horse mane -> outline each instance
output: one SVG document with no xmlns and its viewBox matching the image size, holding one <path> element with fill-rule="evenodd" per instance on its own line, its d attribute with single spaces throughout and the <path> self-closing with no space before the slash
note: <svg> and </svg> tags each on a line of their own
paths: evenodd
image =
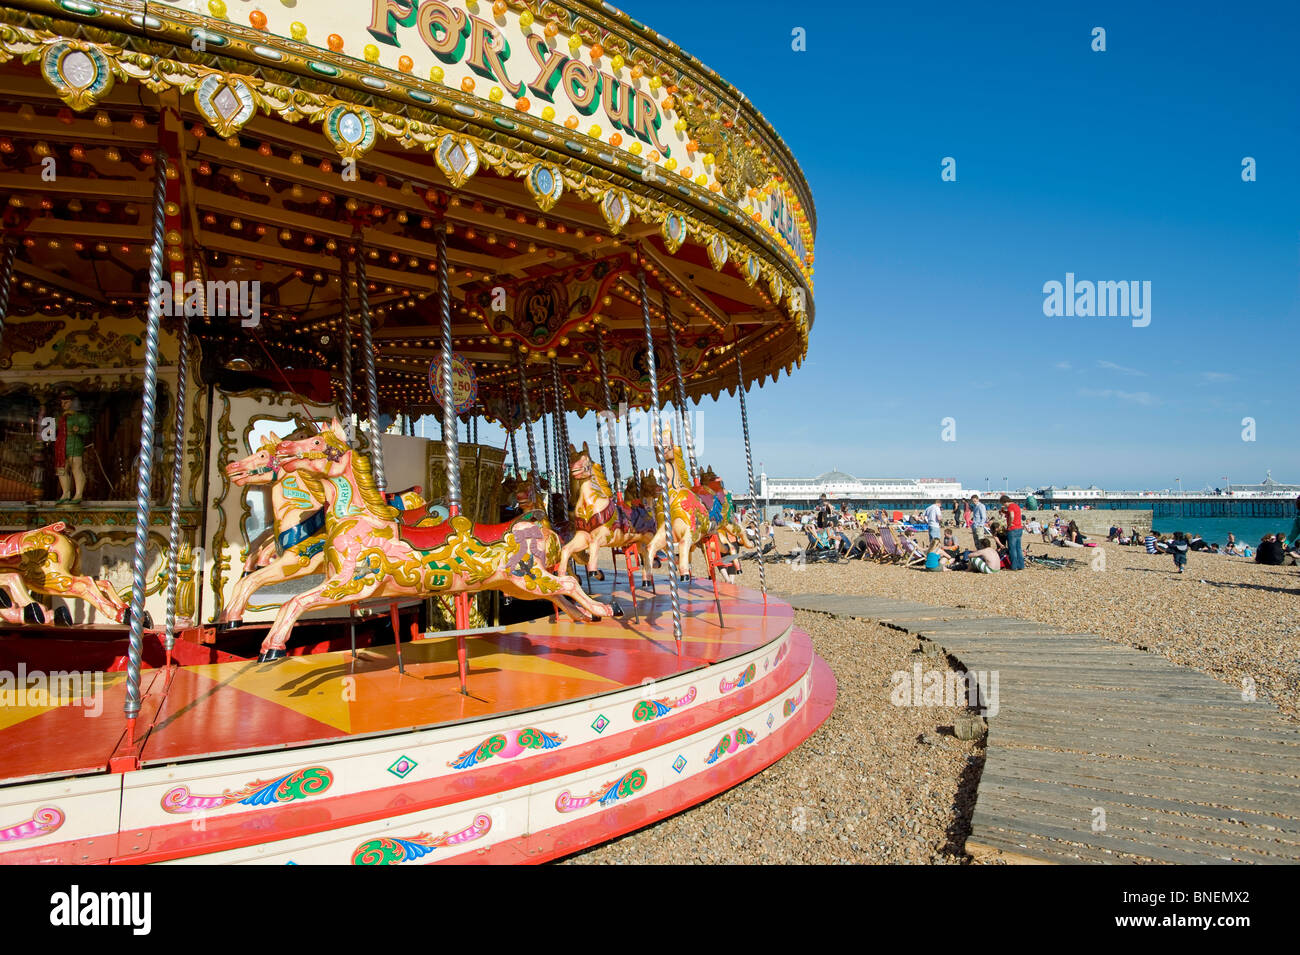
<svg viewBox="0 0 1300 955">
<path fill-rule="evenodd" d="M 677 476 L 683 488 L 691 488 L 693 484 L 689 476 L 681 449 L 674 447 L 673 452 L 673 461 Z"/>
<path fill-rule="evenodd" d="M 592 477 L 598 489 L 603 497 L 610 499 L 614 496 L 602 466 L 598 462 L 591 462 Z"/>
<path fill-rule="evenodd" d="M 376 485 L 369 456 L 354 450 L 352 456 L 353 475 L 358 495 L 367 510 L 374 516 L 386 521 L 397 521 L 400 513 L 389 504 Z M 322 501 L 326 501 L 324 489 L 325 479 L 315 472 L 304 469 L 296 472 L 300 475 L 309 494 Z M 346 452 L 352 450 L 329 430 L 320 434 L 323 440 L 338 450 Z"/>
</svg>

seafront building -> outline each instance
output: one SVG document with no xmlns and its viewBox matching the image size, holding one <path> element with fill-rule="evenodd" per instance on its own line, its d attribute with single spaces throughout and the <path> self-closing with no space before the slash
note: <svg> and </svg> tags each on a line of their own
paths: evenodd
<svg viewBox="0 0 1300 955">
<path fill-rule="evenodd" d="M 833 505 L 857 509 L 919 510 L 935 499 L 946 502 L 967 498 L 972 494 L 1000 496 L 1003 492 L 1020 502 L 1032 494 L 1042 509 L 1150 509 L 1155 517 L 1282 517 L 1292 515 L 1300 485 L 1275 482 L 1270 475 L 1256 484 L 1226 484 L 1221 488 L 1194 491 L 1168 490 L 1109 490 L 1097 486 L 1051 485 L 1001 489 L 988 483 L 984 488 L 966 488 L 955 478 L 860 478 L 836 469 L 812 478 L 769 478 L 765 472 L 759 475 L 759 492 L 770 513 L 784 509 L 809 510 L 824 496 Z"/>
</svg>

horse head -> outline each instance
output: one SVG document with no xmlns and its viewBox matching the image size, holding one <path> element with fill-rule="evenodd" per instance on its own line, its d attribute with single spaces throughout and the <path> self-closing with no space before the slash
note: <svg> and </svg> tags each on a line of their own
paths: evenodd
<svg viewBox="0 0 1300 955">
<path fill-rule="evenodd" d="M 347 470 L 351 451 L 340 422 L 336 417 L 327 430 L 298 440 L 282 440 L 276 445 L 274 455 L 276 463 L 286 471 L 309 471 L 324 477 L 342 476 Z"/>
<path fill-rule="evenodd" d="M 280 473 L 280 466 L 275 458 L 275 450 L 281 440 L 273 432 L 257 451 L 239 460 L 229 463 L 224 470 L 234 484 L 240 487 L 273 483 L 278 480 Z"/>
<path fill-rule="evenodd" d="M 582 448 L 578 449 L 571 444 L 569 445 L 570 461 L 570 473 L 572 478 L 577 481 L 584 481 L 592 477 L 592 460 L 587 442 L 584 441 Z"/>
</svg>

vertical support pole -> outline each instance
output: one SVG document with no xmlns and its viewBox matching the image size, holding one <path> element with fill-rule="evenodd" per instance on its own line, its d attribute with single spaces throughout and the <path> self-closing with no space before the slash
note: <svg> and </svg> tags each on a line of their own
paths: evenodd
<svg viewBox="0 0 1300 955">
<path fill-rule="evenodd" d="M 606 427 L 611 460 L 613 484 L 617 500 L 623 502 L 622 485 L 610 386 L 607 369 L 603 325 L 598 325 L 596 329 L 597 333 L 597 343 L 598 367 L 601 380 L 606 416 L 604 422 Z"/>
<path fill-rule="evenodd" d="M 624 497 L 621 477 L 615 425 L 612 410 L 612 399 L 605 353 L 603 325 L 596 325 L 598 368 L 601 381 L 605 412 L 604 419 L 610 453 L 610 461 L 612 468 L 613 488 L 615 499 L 620 510 L 619 520 L 622 520 Z M 625 546 L 623 550 L 628 576 L 629 590 L 633 605 L 634 620 L 639 622 L 635 581 L 633 575 L 633 559 L 628 553 L 629 548 Z M 618 566 L 616 556 L 612 560 L 614 568 L 613 589 L 617 589 Z M 600 421 L 598 418 L 597 427 L 598 444 L 600 440 Z M 602 469 L 604 464 L 602 451 Z M 635 552 L 635 544 L 631 549 Z"/>
<path fill-rule="evenodd" d="M 150 291 L 147 310 L 145 334 L 145 363 L 141 417 L 140 458 L 137 479 L 136 514 L 132 567 L 133 575 L 124 712 L 128 725 L 127 742 L 134 745 L 135 722 L 141 709 L 140 688 L 146 579 L 146 554 L 154 454 L 159 329 L 162 309 L 162 295 L 166 294 L 164 282 L 166 177 L 169 158 L 160 150 L 156 155 L 151 242 L 149 265 Z"/>
<path fill-rule="evenodd" d="M 632 410 L 628 400 L 629 396 L 627 387 L 625 384 L 622 389 L 623 397 L 623 407 L 625 426 L 628 439 L 630 463 L 633 477 L 639 482 L 640 478 L 640 472 L 636 455 L 634 434 L 631 420 Z"/>
<path fill-rule="evenodd" d="M 689 475 L 692 486 L 699 485 L 699 475 L 690 426 L 686 389 L 667 292 L 663 292 L 661 298 L 662 308 L 664 312 L 670 346 L 671 359 L 674 367 L 676 404 L 680 413 L 683 438 L 688 455 Z"/>
<path fill-rule="evenodd" d="M 512 429 L 509 434 L 509 441 L 514 474 L 517 480 L 519 470 L 519 461 L 517 447 L 516 435 L 517 429 Z"/>
<path fill-rule="evenodd" d="M 170 666 L 175 637 L 175 618 L 180 530 L 180 515 L 186 410 L 187 370 L 189 346 L 188 318 L 182 315 L 180 327 L 174 432 L 169 531 L 169 544 L 166 567 L 167 580 L 164 647 L 166 652 L 166 663 Z"/>
<path fill-rule="evenodd" d="M 638 279 L 647 351 L 647 365 L 649 380 L 653 435 L 652 442 L 655 450 L 658 479 L 664 516 L 671 569 L 668 575 L 671 607 L 675 639 L 679 656 L 682 650 L 682 622 L 678 591 L 677 545 L 672 532 L 671 502 L 665 470 L 664 452 L 661 441 L 661 424 L 657 370 L 644 267 L 638 267 Z"/>
<path fill-rule="evenodd" d="M 355 447 L 356 442 L 355 438 L 353 414 L 353 403 L 354 391 L 349 282 L 349 273 L 346 257 L 340 261 L 341 299 L 340 321 L 341 321 L 343 389 L 341 408 L 344 420 L 344 428 L 349 446 Z"/>
<path fill-rule="evenodd" d="M 382 441 L 379 429 L 379 412 L 376 373 L 371 316 L 368 298 L 368 285 L 364 256 L 359 254 L 356 261 L 359 306 L 362 331 L 363 356 L 367 373 L 367 403 L 370 438 L 370 456 L 376 485 L 381 494 L 386 492 L 386 481 L 384 467 Z"/>
<path fill-rule="evenodd" d="M 6 238 L 0 251 L 0 339 L 3 339 L 4 323 L 7 318 L 11 287 L 16 255 L 16 245 Z"/>
<path fill-rule="evenodd" d="M 765 515 L 758 511 L 753 468 L 752 454 L 745 392 L 746 388 L 743 372 L 741 350 L 739 346 L 739 336 L 737 333 L 736 354 L 736 362 L 743 435 L 744 439 L 751 505 L 758 514 L 758 520 L 756 529 L 757 543 L 757 557 L 765 611 L 766 609 L 766 586 L 761 527 Z"/>
<path fill-rule="evenodd" d="M 442 338 L 441 371 L 443 426 L 447 488 L 447 504 L 450 517 L 454 518 L 460 515 L 460 495 L 459 450 L 452 376 L 452 346 L 450 291 L 447 270 L 446 245 L 446 227 L 443 223 L 437 230 L 437 265 L 439 277 L 439 300 Z M 463 632 L 457 634 L 457 658 L 461 693 L 468 695 L 467 686 L 468 667 L 467 648 L 463 631 L 468 627 L 468 599 L 465 593 L 457 593 L 454 598 L 456 630 Z"/>
<path fill-rule="evenodd" d="M 569 490 L 570 476 L 568 468 L 568 450 L 569 444 L 562 391 L 557 358 L 551 358 L 550 363 L 554 402 L 554 426 L 556 445 L 556 460 L 557 476 L 565 523 L 569 514 Z"/>
<path fill-rule="evenodd" d="M 532 426 L 530 400 L 526 380 L 522 355 L 516 352 L 516 368 L 520 386 L 523 423 L 525 431 L 530 467 L 529 472 L 533 499 L 537 500 L 539 493 L 537 463 L 538 463 Z"/>
<path fill-rule="evenodd" d="M 552 481 L 550 461 L 550 442 L 546 417 L 549 402 L 546 396 L 546 390 L 543 386 L 542 391 L 543 405 L 541 409 L 540 420 L 542 432 L 542 441 L 544 460 L 544 469 L 543 473 L 550 488 Z M 550 492 L 548 489 L 546 508 L 548 517 L 550 513 Z"/>
</svg>

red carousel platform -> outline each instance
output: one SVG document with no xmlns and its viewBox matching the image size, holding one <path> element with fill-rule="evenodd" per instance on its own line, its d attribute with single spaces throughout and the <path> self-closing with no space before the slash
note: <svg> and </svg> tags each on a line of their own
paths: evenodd
<svg viewBox="0 0 1300 955">
<path fill-rule="evenodd" d="M 121 714 L 125 675 L 108 673 L 94 711 L 77 704 L 0 707 L 0 861 L 12 863 L 266 862 L 270 863 L 541 862 L 608 840 L 705 800 L 764 769 L 806 739 L 828 716 L 836 695 L 835 679 L 806 634 L 794 628 L 789 605 L 747 589 L 719 583 L 722 622 L 707 579 L 682 590 L 683 642 L 680 656 L 674 644 L 669 597 L 639 593 L 640 621 L 633 621 L 628 593 L 618 590 L 627 616 L 589 624 L 541 620 L 472 635 L 469 696 L 459 693 L 454 638 L 442 633 L 402 645 L 405 674 L 399 673 L 393 646 L 291 657 L 271 664 L 241 661 L 146 670 L 141 680 L 144 703 L 134 752 L 126 745 Z"/>
</svg>

